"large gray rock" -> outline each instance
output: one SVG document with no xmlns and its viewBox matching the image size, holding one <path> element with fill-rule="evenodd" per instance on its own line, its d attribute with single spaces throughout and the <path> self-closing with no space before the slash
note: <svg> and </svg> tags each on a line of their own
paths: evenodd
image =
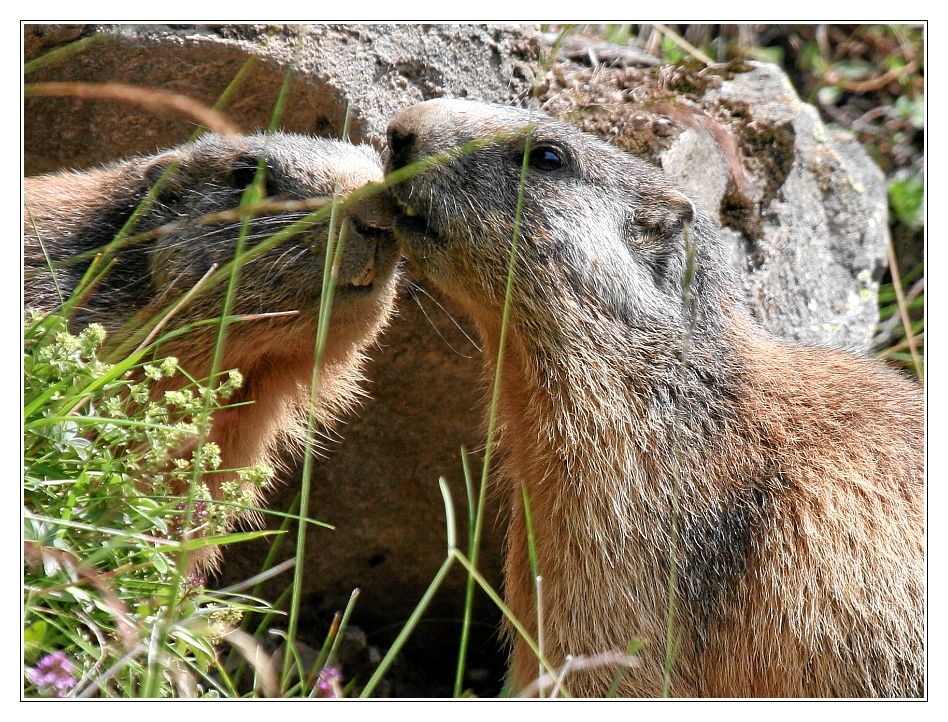
<svg viewBox="0 0 948 722">
<path fill-rule="evenodd" d="M 336 530 L 311 529 L 306 540 L 303 636 L 318 646 L 329 614 L 344 607 L 353 587 L 363 590 L 353 620 L 368 633 L 369 643 L 385 646 L 413 609 L 444 558 L 446 543 L 439 475 L 450 483 L 463 540 L 466 503 L 459 448 L 481 449 L 484 390 L 479 353 L 450 320 L 464 321 L 445 301 L 418 294 L 420 305 L 406 296 L 369 369 L 370 401 L 337 432 L 345 439 L 315 465 L 309 515 L 333 524 Z M 77 54 L 27 74 L 26 82 L 46 80 L 114 81 L 173 89 L 212 105 L 250 57 L 257 61 L 223 110 L 246 131 L 266 127 L 287 67 L 294 69 L 281 130 L 340 136 L 347 106 L 352 116 L 351 139 L 381 143 L 388 118 L 400 108 L 431 97 L 450 96 L 518 104 L 530 94 L 539 46 L 534 30 L 491 26 L 148 26 L 25 26 L 26 60 L 71 40 L 101 32 L 102 40 Z M 814 110 L 799 101 L 777 68 L 761 66 L 710 91 L 726 102 L 747 104 L 747 118 L 789 137 L 789 163 L 748 163 L 747 202 L 758 215 L 740 229 L 727 228 L 754 312 L 775 334 L 865 349 L 875 317 L 874 299 L 885 234 L 885 195 L 879 172 L 855 143 L 823 127 Z M 89 165 L 135 153 L 147 153 L 186 141 L 194 125 L 178 117 L 159 117 L 132 105 L 75 99 L 27 98 L 25 105 L 25 166 L 28 174 Z M 705 131 L 690 129 L 671 134 L 660 160 L 666 170 L 711 213 L 728 224 L 729 174 L 720 149 Z M 444 669 L 444 680 L 427 679 L 423 691 L 446 693 L 451 679 L 465 577 L 458 569 L 447 581 L 417 634 L 428 662 Z M 488 578 L 498 585 L 503 531 L 502 494 L 494 493 L 485 526 L 482 568 Z M 262 542 L 228 549 L 222 583 L 237 581 L 258 572 L 268 546 Z M 498 611 L 480 594 L 476 614 L 487 656 L 494 648 Z M 287 509 L 298 491 L 298 476 L 291 475 L 271 496 L 271 507 Z M 290 579 L 268 581 L 263 595 L 274 600 Z M 292 555 L 293 542 L 284 544 L 278 559 Z M 476 478 L 479 474 L 479 455 L 471 455 Z M 747 122 L 743 134 L 756 132 Z"/>
<path fill-rule="evenodd" d="M 79 53 L 26 74 L 26 82 L 53 81 L 120 82 L 158 87 L 179 92 L 211 105 L 217 101 L 248 59 L 257 61 L 223 110 L 244 130 L 267 128 L 287 68 L 294 68 L 285 111 L 279 124 L 283 130 L 340 137 L 347 106 L 351 113 L 350 137 L 355 141 L 382 142 L 388 118 L 400 108 L 432 97 L 457 96 L 492 102 L 510 102 L 529 91 L 532 74 L 530 63 L 538 54 L 537 36 L 514 28 L 464 25 L 361 25 L 49 26 L 27 25 L 24 32 L 27 62 L 62 42 L 100 33 L 104 39 Z M 69 98 L 30 98 L 26 99 L 25 150 L 27 176 L 64 167 L 80 167 L 126 154 L 147 153 L 188 140 L 194 124 L 180 117 L 157 117 L 145 109 L 120 103 Z"/>
<path fill-rule="evenodd" d="M 760 64 L 705 94 L 705 102 L 747 105 L 744 133 L 766 134 L 775 154 L 786 154 L 787 158 L 758 158 L 747 164 L 748 188 L 744 192 L 755 205 L 760 222 L 757 230 L 729 228 L 721 212 L 730 176 L 721 150 L 709 133 L 692 130 L 683 133 L 661 159 L 665 171 L 725 226 L 721 233 L 734 244 L 736 261 L 745 278 L 745 291 L 756 316 L 772 333 L 806 343 L 827 345 L 867 352 L 878 316 L 878 281 L 886 262 L 887 224 L 887 198 L 884 177 L 855 139 L 844 132 L 825 127 L 813 106 L 801 102 L 784 74 L 777 66 Z"/>
</svg>

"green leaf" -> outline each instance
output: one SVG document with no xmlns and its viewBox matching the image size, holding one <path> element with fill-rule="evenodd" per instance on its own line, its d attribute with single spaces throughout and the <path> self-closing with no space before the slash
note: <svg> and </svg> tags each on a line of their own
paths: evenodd
<svg viewBox="0 0 948 722">
<path fill-rule="evenodd" d="M 842 90 L 835 86 L 830 85 L 820 88 L 817 94 L 819 101 L 824 105 L 834 105 L 838 101 L 842 94 Z"/>
<path fill-rule="evenodd" d="M 915 129 L 923 129 L 925 119 L 924 112 L 924 96 L 913 99 L 905 95 L 898 97 L 895 103 L 894 108 L 899 117 L 909 120 Z"/>
<path fill-rule="evenodd" d="M 164 575 L 168 573 L 170 566 L 165 558 L 162 554 L 156 554 L 150 559 L 155 569 L 159 574 Z"/>
<path fill-rule="evenodd" d="M 47 631 L 47 626 L 46 622 L 42 620 L 38 620 L 29 626 L 24 632 L 24 643 L 27 648 L 41 647 L 46 637 Z"/>
<path fill-rule="evenodd" d="M 905 67 L 907 64 L 905 60 L 898 55 L 890 55 L 885 58 L 884 65 L 889 70 L 899 69 Z"/>
<path fill-rule="evenodd" d="M 268 536 L 279 535 L 286 533 L 279 530 L 263 530 L 197 538 L 178 543 L 156 547 L 155 552 L 170 552 L 191 551 L 217 545 L 224 545 L 251 540 Z"/>
<path fill-rule="evenodd" d="M 760 61 L 779 65 L 783 65 L 784 53 L 783 48 L 775 45 L 770 47 L 755 47 L 749 49 L 748 54 L 753 58 Z"/>
<path fill-rule="evenodd" d="M 98 603 L 96 599 L 82 588 L 74 586 L 70 586 L 64 590 L 63 594 L 71 597 L 78 602 L 85 602 Z"/>
<path fill-rule="evenodd" d="M 628 25 L 622 24 L 607 24 L 603 33 L 603 39 L 610 43 L 621 45 L 627 45 L 631 39 L 632 35 Z"/>
<path fill-rule="evenodd" d="M 924 220 L 923 214 L 924 194 L 924 185 L 919 179 L 895 179 L 889 182 L 888 192 L 890 207 L 897 220 L 910 228 L 916 229 L 922 227 Z"/>
<path fill-rule="evenodd" d="M 842 60 L 834 64 L 833 68 L 838 75 L 845 79 L 858 81 L 866 78 L 871 74 L 873 67 L 871 63 L 867 61 L 859 59 Z"/>
<path fill-rule="evenodd" d="M 684 53 L 675 41 L 671 38 L 666 36 L 662 39 L 660 48 L 663 60 L 671 64 L 676 64 L 681 62 L 684 58 Z"/>
</svg>

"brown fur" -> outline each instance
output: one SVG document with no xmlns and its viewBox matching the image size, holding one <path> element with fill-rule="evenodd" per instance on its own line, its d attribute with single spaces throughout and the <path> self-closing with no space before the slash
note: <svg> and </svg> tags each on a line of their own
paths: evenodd
<svg viewBox="0 0 948 722">
<path fill-rule="evenodd" d="M 131 233 L 160 232 L 121 251 L 114 266 L 75 311 L 72 326 L 101 322 L 109 332 L 108 349 L 114 349 L 198 283 L 214 262 L 222 266 L 234 256 L 240 221 L 205 223 L 207 215 L 235 209 L 261 158 L 266 162 L 266 190 L 272 201 L 293 201 L 347 194 L 382 178 L 380 161 L 370 148 L 291 135 L 211 136 L 152 157 L 137 158 L 81 173 L 67 172 L 25 179 L 26 306 L 50 311 L 60 303 L 42 247 L 54 263 L 108 245 L 163 171 L 173 165 L 169 183 Z M 220 445 L 223 470 L 274 462 L 277 439 L 301 438 L 308 402 L 328 224 L 324 220 L 242 266 L 233 312 L 243 314 L 296 311 L 294 315 L 231 323 L 219 369 L 239 368 L 244 385 L 228 403 L 252 403 L 214 413 L 208 439 Z M 345 218 L 347 231 L 321 373 L 316 418 L 326 428 L 357 401 L 365 351 L 386 323 L 394 304 L 397 251 L 390 239 L 391 213 L 387 199 L 379 194 L 354 207 Z M 192 378 L 204 379 L 210 371 L 218 327 L 211 324 L 161 345 L 160 356 L 172 355 Z M 221 313 L 225 282 L 198 295 L 173 317 L 165 332 L 199 319 L 213 319 Z M 249 221 L 248 248 L 306 214 L 302 212 L 272 212 Z M 68 299 L 89 261 L 57 271 L 60 288 Z M 216 474 L 206 480 L 214 493 L 230 475 Z M 154 384 L 152 397 L 161 399 L 169 381 Z M 368 267 L 375 270 L 371 284 L 351 285 L 365 280 Z"/>
<path fill-rule="evenodd" d="M 468 310 L 484 339 L 488 374 L 493 376 L 525 134 L 532 133 L 533 148 L 558 152 L 563 165 L 551 168 L 530 156 L 498 414 L 503 475 L 510 483 L 512 511 L 506 562 L 506 602 L 536 639 L 536 614 L 520 488 L 528 490 L 543 585 L 545 654 L 555 666 L 572 656 L 624 649 L 632 639 L 641 641 L 640 666 L 625 673 L 619 695 L 652 697 L 662 693 L 669 617 L 669 569 L 676 570 L 670 695 L 713 697 L 912 697 L 924 694 L 923 407 L 919 388 L 878 363 L 832 349 L 799 346 L 771 338 L 750 319 L 723 246 L 711 222 L 652 167 L 543 114 L 458 101 L 430 101 L 398 113 L 389 128 L 392 170 L 496 133 L 506 134 L 473 153 L 459 153 L 392 189 L 407 210 L 394 227 L 409 260 Z M 571 674 L 565 682 L 576 696 L 601 696 L 617 672 L 606 667 Z M 526 643 L 512 634 L 512 681 L 521 688 L 537 676 L 538 662 Z M 696 245 L 693 281 L 686 283 L 685 233 Z"/>
</svg>

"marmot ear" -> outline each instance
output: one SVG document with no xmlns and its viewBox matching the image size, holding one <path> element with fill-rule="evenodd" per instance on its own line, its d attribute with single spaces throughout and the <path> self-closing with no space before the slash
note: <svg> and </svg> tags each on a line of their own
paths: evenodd
<svg viewBox="0 0 948 722">
<path fill-rule="evenodd" d="M 651 270 L 656 285 L 662 288 L 679 277 L 684 264 L 684 247 L 673 240 L 685 225 L 692 223 L 695 213 L 695 208 L 691 200 L 679 191 L 668 187 L 649 186 L 641 191 L 635 208 L 627 214 L 625 232 L 628 241 L 640 260 Z"/>
<path fill-rule="evenodd" d="M 176 153 L 168 152 L 151 159 L 143 171 L 143 177 L 145 185 L 143 192 L 147 192 L 155 186 L 157 193 L 155 201 L 167 205 L 175 204 L 180 198 L 180 186 L 179 175 L 180 159 Z"/>
<path fill-rule="evenodd" d="M 695 207 L 692 201 L 677 189 L 652 185 L 642 188 L 638 206 L 634 212 L 635 223 L 649 235 L 666 237 L 682 228 L 686 223 L 691 224 L 695 215 Z"/>
</svg>

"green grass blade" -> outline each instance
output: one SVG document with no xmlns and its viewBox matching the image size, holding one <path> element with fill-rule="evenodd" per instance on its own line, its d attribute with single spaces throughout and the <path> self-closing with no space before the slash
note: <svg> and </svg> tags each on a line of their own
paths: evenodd
<svg viewBox="0 0 948 722">
<path fill-rule="evenodd" d="M 41 68 L 64 60 L 73 55 L 88 49 L 107 39 L 107 34 L 94 34 L 54 49 L 24 64 L 23 69 L 24 75 L 31 73 Z"/>
<path fill-rule="evenodd" d="M 554 667 L 541 655 L 538 644 L 531 636 L 523 625 L 504 602 L 500 596 L 476 569 L 471 562 L 458 550 L 454 550 L 453 556 L 468 572 L 497 607 L 539 660 L 547 674 L 558 680 L 558 674 Z M 561 681 L 556 683 L 560 694 L 564 696 L 570 696 L 565 685 Z"/>
<path fill-rule="evenodd" d="M 339 222 L 340 205 L 339 198 L 339 184 L 337 180 L 334 190 L 330 213 L 321 290 L 319 317 L 317 323 L 306 432 L 307 446 L 303 464 L 300 495 L 300 517 L 307 517 L 312 474 L 315 427 L 314 410 L 318 404 L 321 379 L 321 362 L 325 349 L 337 274 L 345 239 L 344 225 Z M 297 634 L 304 568 L 306 525 L 299 524 L 297 530 L 296 557 L 287 631 L 287 644 L 292 646 Z M 344 137 L 348 135 L 349 123 L 349 110 L 347 106 L 343 132 Z M 288 667 L 285 663 L 283 673 L 284 684 L 288 673 Z"/>
</svg>

